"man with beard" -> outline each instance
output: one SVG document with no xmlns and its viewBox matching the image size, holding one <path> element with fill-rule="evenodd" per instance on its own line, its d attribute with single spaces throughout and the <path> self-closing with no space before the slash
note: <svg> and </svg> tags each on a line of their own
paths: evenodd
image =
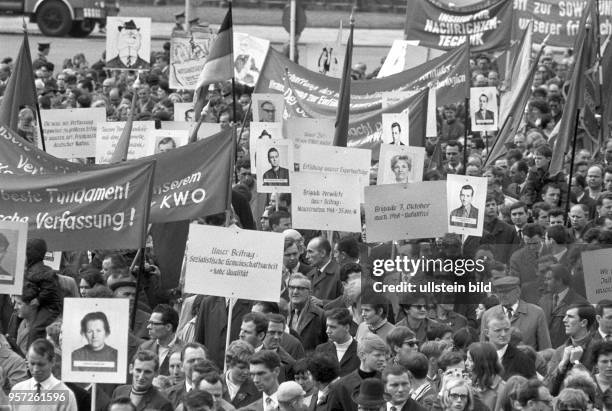
<svg viewBox="0 0 612 411">
<path fill-rule="evenodd" d="M 149 63 L 140 57 L 139 53 L 141 46 L 142 38 L 139 26 L 138 28 L 133 20 L 129 20 L 122 25 L 118 26 L 119 34 L 117 38 L 117 56 L 108 61 L 106 64 L 107 69 L 114 68 L 133 69 L 131 70 L 141 69 L 145 69 L 149 67 Z"/>
</svg>

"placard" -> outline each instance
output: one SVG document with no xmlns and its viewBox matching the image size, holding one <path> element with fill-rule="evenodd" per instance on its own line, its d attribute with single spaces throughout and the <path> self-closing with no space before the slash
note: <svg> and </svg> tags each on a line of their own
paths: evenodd
<svg viewBox="0 0 612 411">
<path fill-rule="evenodd" d="M 209 32 L 198 30 L 199 31 L 183 32 L 174 31 L 171 36 L 170 45 L 170 64 L 168 68 L 169 80 L 169 84 L 170 88 L 174 89 L 195 90 L 201 73 L 206 61 L 214 35 Z"/>
<path fill-rule="evenodd" d="M 346 52 L 346 46 L 338 42 L 337 39 L 326 43 L 312 44 L 306 44 L 306 67 L 313 71 L 335 78 L 341 78 L 344 59 Z"/>
<path fill-rule="evenodd" d="M 291 179 L 290 170 L 293 165 L 293 148 L 289 140 L 259 140 L 257 147 L 257 157 L 259 164 L 256 170 L 257 182 L 257 191 L 260 193 L 286 193 L 291 192 Z M 268 159 L 265 163 L 263 159 Z"/>
<path fill-rule="evenodd" d="M 99 107 L 96 108 L 56 109 L 40 110 L 45 139 L 46 151 L 55 157 L 68 159 L 75 158 L 95 157 L 96 138 L 97 124 L 106 121 L 106 109 Z"/>
<path fill-rule="evenodd" d="M 437 130 L 437 117 L 436 92 L 434 88 L 428 88 L 428 95 L 427 119 L 426 128 L 426 137 L 434 137 L 438 135 Z M 414 91 L 405 91 L 383 92 L 382 95 L 382 108 L 386 113 L 401 112 L 398 110 L 394 110 L 393 106 L 400 103 L 418 93 L 419 92 L 412 90 Z"/>
<path fill-rule="evenodd" d="M 252 96 L 252 104 L 253 122 L 269 122 L 273 123 L 282 121 L 284 106 L 284 96 L 277 94 L 266 94 L 254 93 Z"/>
<path fill-rule="evenodd" d="M 278 302 L 282 276 L 284 236 L 279 233 L 245 230 L 237 228 L 227 228 L 205 225 L 191 224 L 188 239 L 188 246 L 185 253 L 185 292 L 260 301 Z"/>
<path fill-rule="evenodd" d="M 149 150 L 148 155 L 162 153 L 187 144 L 189 139 L 190 130 L 178 130 L 156 129 L 149 132 L 151 133 L 150 138 L 154 144 L 153 145 L 149 144 Z"/>
<path fill-rule="evenodd" d="M 385 92 L 381 93 L 382 99 L 382 109 L 386 111 L 390 109 L 393 106 L 397 104 L 402 101 L 408 99 L 419 92 L 416 90 L 411 90 L 407 91 L 401 91 Z"/>
<path fill-rule="evenodd" d="M 498 92 L 496 87 L 472 87 L 470 90 L 470 108 L 471 126 L 473 131 L 494 131 L 498 130 Z"/>
<path fill-rule="evenodd" d="M 233 38 L 234 66 L 235 80 L 250 87 L 254 87 L 257 83 L 270 46 L 270 41 L 243 33 L 233 32 Z"/>
<path fill-rule="evenodd" d="M 263 142 L 273 140 L 283 140 L 282 123 L 258 122 L 251 122 L 249 132 L 249 141 L 251 169 L 252 173 L 255 173 L 257 169 L 257 152 L 260 142 Z M 265 162 L 263 166 L 267 166 L 267 162 Z"/>
<path fill-rule="evenodd" d="M 95 158 L 96 164 L 105 164 L 109 162 L 125 126 L 126 122 L 105 122 L 97 124 L 96 145 Z M 153 143 L 153 139 L 149 138 L 151 131 L 155 129 L 155 123 L 152 121 L 134 121 L 130 137 L 127 160 L 134 159 L 146 156 L 151 150 L 151 146 Z"/>
<path fill-rule="evenodd" d="M 64 298 L 64 312 L 62 324 L 62 381 L 84 383 L 115 383 L 122 384 L 126 382 L 129 319 L 129 298 Z"/>
<path fill-rule="evenodd" d="M 23 285 L 26 262 L 26 249 L 28 230 L 28 224 L 25 222 L 0 220 L 0 294 L 10 294 L 21 295 L 23 290 Z"/>
<path fill-rule="evenodd" d="M 612 298 L 612 249 L 603 249 L 588 251 L 583 251 L 581 254 L 587 300 L 592 303 L 596 303 L 602 300 Z"/>
<path fill-rule="evenodd" d="M 430 181 L 417 183 L 374 186 L 365 187 L 366 238 L 368 242 L 380 242 L 409 239 L 440 237 L 446 233 L 448 224 L 443 216 L 448 215 L 446 200 L 446 181 Z"/>
<path fill-rule="evenodd" d="M 380 150 L 377 185 L 388 184 L 410 183 L 422 181 L 425 158 L 425 148 L 421 147 L 411 147 L 382 144 Z"/>
<path fill-rule="evenodd" d="M 351 232 L 361 232 L 360 206 L 361 197 L 360 193 L 363 189 L 358 175 L 351 176 L 335 174 L 323 174 L 316 172 L 301 172 L 293 174 L 292 191 L 292 227 L 301 229 L 328 230 Z"/>
<path fill-rule="evenodd" d="M 183 121 L 162 121 L 161 124 L 161 130 L 188 130 L 187 136 L 191 137 L 193 130 L 197 123 L 194 122 L 190 123 Z M 211 123 L 203 122 L 198 129 L 197 139 L 198 141 L 203 139 L 214 135 L 221 132 L 221 127 L 220 123 Z"/>
<path fill-rule="evenodd" d="M 44 264 L 49 266 L 55 270 L 60 270 L 61 261 L 62 253 L 61 251 L 57 251 L 55 252 L 47 252 L 45 255 L 44 260 Z"/>
<path fill-rule="evenodd" d="M 382 140 L 383 144 L 403 145 L 408 146 L 409 144 L 409 112 L 407 110 L 400 113 L 382 113 Z"/>
<path fill-rule="evenodd" d="M 194 103 L 190 102 L 181 102 L 179 103 L 174 103 L 174 121 L 179 122 L 184 122 L 191 123 L 195 121 Z"/>
<path fill-rule="evenodd" d="M 128 17 L 108 16 L 106 20 L 106 63 L 105 67 L 108 69 L 131 70 L 147 70 L 150 66 L 151 44 L 151 19 L 144 17 Z"/>
<path fill-rule="evenodd" d="M 448 220 L 448 232 L 479 237 L 482 235 L 487 188 L 487 179 L 482 177 L 474 177 L 452 174 L 447 175 L 447 202 L 449 214 Z"/>
<path fill-rule="evenodd" d="M 286 137 L 296 143 L 301 144 L 314 144 L 332 146 L 335 132 L 335 119 L 313 118 L 305 118 L 293 117 L 288 119 L 284 122 L 285 134 Z"/>
</svg>

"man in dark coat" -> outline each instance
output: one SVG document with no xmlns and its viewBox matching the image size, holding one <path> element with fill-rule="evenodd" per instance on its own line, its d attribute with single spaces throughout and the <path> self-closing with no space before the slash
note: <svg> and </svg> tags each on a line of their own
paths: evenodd
<svg viewBox="0 0 612 411">
<path fill-rule="evenodd" d="M 327 239 L 320 237 L 316 237 L 309 242 L 307 248 L 307 256 L 309 263 L 314 267 L 308 275 L 312 281 L 312 295 L 326 303 L 342 295 L 342 286 L 339 273 L 339 266 L 332 258 L 332 250 L 331 245 Z"/>
<path fill-rule="evenodd" d="M 323 310 L 311 302 L 311 281 L 305 276 L 299 273 L 291 275 L 288 286 L 290 301 L 289 314 L 287 322 L 290 328 L 296 332 L 299 337 L 306 352 L 312 351 L 320 344 L 327 341 L 326 326 L 326 318 Z"/>
</svg>

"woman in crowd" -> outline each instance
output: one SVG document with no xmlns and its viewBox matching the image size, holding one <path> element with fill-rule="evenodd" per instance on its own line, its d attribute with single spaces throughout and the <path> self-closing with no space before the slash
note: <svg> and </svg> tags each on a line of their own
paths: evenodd
<svg viewBox="0 0 612 411">
<path fill-rule="evenodd" d="M 501 376 L 502 368 L 494 346 L 488 343 L 473 343 L 468 347 L 466 362 L 466 370 L 470 373 L 474 389 L 482 402 L 492 411 L 497 411 L 501 409 L 501 393 L 505 384 Z"/>
</svg>

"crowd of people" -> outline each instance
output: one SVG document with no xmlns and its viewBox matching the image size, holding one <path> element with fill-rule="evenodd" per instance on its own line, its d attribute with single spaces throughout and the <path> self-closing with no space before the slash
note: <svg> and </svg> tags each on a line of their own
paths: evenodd
<svg viewBox="0 0 612 411">
<path fill-rule="evenodd" d="M 327 410 L 558 411 L 612 410 L 612 299 L 589 300 L 585 277 L 600 275 L 584 269 L 581 252 L 608 248 L 612 242 L 612 138 L 593 150 L 584 145 L 576 153 L 570 185 L 569 173 L 549 174 L 552 149 L 547 140 L 563 112 L 564 92 L 572 57 L 545 53 L 540 61 L 522 130 L 506 143 L 506 154 L 485 167 L 486 155 L 496 138 L 494 133 L 466 133 L 466 107 L 460 104 L 438 108 L 438 136 L 426 138 L 425 181 L 445 179 L 448 174 L 465 174 L 489 179 L 482 237 L 447 235 L 442 238 L 368 244 L 365 223 L 363 233 L 333 233 L 292 229 L 291 196 L 258 194 L 249 159 L 250 88 L 221 83 L 209 88 L 204 121 L 238 128 L 239 145 L 231 222 L 245 229 L 279 232 L 284 235 L 282 288 L 276 303 L 181 293 L 181 288 L 163 290 L 154 243 L 145 252 L 145 269 L 137 280 L 136 252 L 125 249 L 64 253 L 59 272 L 45 265 L 46 242 L 29 238 L 23 294 L 1 296 L 0 335 L 0 405 L 12 404 L 16 409 L 91 409 L 92 383 L 62 383 L 62 322 L 64 297 L 129 299 L 132 322 L 128 335 L 126 385 L 96 384 L 95 410 L 133 410 Z M 152 55 L 152 68 L 148 74 L 104 70 L 104 57 L 90 66 L 82 54 L 64 62 L 60 69 L 48 60 L 49 44 L 41 44 L 34 64 L 39 108 L 105 107 L 108 121 L 128 119 L 133 93 L 137 93 L 135 120 L 172 121 L 174 103 L 193 101 L 191 92 L 170 90 L 168 82 L 169 47 Z M 366 298 L 374 261 L 394 256 L 485 260 L 485 271 L 467 273 L 468 277 L 493 284 L 491 292 L 473 293 L 468 300 L 440 295 L 414 293 L 395 298 Z M 472 86 L 505 86 L 495 62 L 485 54 L 471 60 Z M 110 350 L 95 337 L 93 330 L 108 334 L 108 318 L 101 312 L 81 321 L 81 333 L 88 343 L 82 351 Z M 68 393 L 61 406 L 16 404 L 15 394 L 24 391 L 38 392 L 58 390 Z M 33 142 L 37 119 L 31 107 L 21 109 L 17 133 Z M 13 71 L 11 58 L 0 62 L 0 97 Z M 406 277 L 403 272 L 389 273 L 416 282 L 440 276 L 433 270 Z M 201 224 L 226 225 L 225 214 L 199 218 Z M 364 64 L 352 68 L 355 80 L 371 78 Z M 0 235 L 0 254 L 9 245 Z M 370 182 L 375 183 L 377 170 L 373 163 Z M 232 105 L 234 96 L 238 102 L 235 117 Z M 231 327 L 226 347 L 227 325 Z"/>
</svg>

